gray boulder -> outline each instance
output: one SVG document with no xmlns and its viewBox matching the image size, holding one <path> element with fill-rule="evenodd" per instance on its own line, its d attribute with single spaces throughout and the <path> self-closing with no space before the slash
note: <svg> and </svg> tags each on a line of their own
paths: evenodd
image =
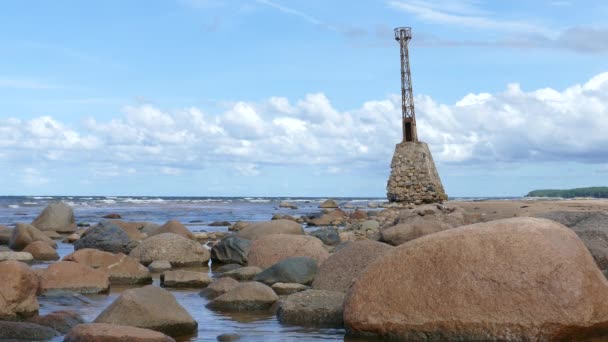
<svg viewBox="0 0 608 342">
<path fill-rule="evenodd" d="M 154 261 L 161 260 L 167 260 L 173 267 L 194 266 L 200 266 L 206 264 L 210 257 L 210 252 L 198 242 L 191 240 L 179 235 L 171 233 L 165 233 L 153 236 L 146 239 L 138 246 L 131 251 L 130 256 L 136 258 L 141 264 L 148 265 Z"/>
<path fill-rule="evenodd" d="M 216 298 L 207 304 L 207 307 L 215 310 L 226 311 L 247 311 L 268 310 L 278 299 L 278 297 L 274 291 L 268 286 L 258 282 L 246 282 L 237 286 Z"/>
<path fill-rule="evenodd" d="M 246 266 L 248 267 L 243 267 L 228 271 L 220 275 L 220 277 L 227 277 L 232 278 L 236 280 L 243 281 L 251 280 L 258 274 L 262 272 L 262 268 L 255 266 Z"/>
<path fill-rule="evenodd" d="M 211 252 L 211 259 L 226 264 L 234 263 L 243 265 L 247 265 L 247 256 L 252 241 L 246 239 L 234 236 L 230 236 L 223 239 L 212 247 Z"/>
<path fill-rule="evenodd" d="M 305 291 L 296 293 L 288 296 L 280 302 L 277 314 L 277 318 L 281 323 L 297 325 L 340 328 L 343 327 L 343 305 L 345 294 L 340 292 L 327 291 L 323 290 L 307 290 Z"/>
<path fill-rule="evenodd" d="M 42 231 L 49 230 L 64 233 L 73 233 L 76 229 L 76 225 L 74 217 L 73 209 L 68 205 L 63 202 L 56 202 L 48 205 L 31 224 Z"/>
<path fill-rule="evenodd" d="M 223 277 L 215 280 L 199 293 L 199 295 L 210 298 L 215 298 L 221 295 L 238 286 L 240 282 L 229 277 Z"/>
<path fill-rule="evenodd" d="M 314 259 L 306 257 L 294 257 L 285 259 L 271 266 L 255 276 L 254 280 L 270 285 L 278 282 L 289 283 L 310 284 L 313 280 L 317 272 L 317 263 Z"/>
<path fill-rule="evenodd" d="M 322 228 L 317 230 L 310 233 L 310 235 L 315 237 L 321 240 L 325 245 L 334 246 L 338 245 L 341 241 L 338 232 L 336 228 Z"/>
<path fill-rule="evenodd" d="M 84 319 L 77 313 L 72 311 L 57 311 L 41 316 L 35 316 L 31 317 L 26 320 L 27 322 L 49 327 L 63 334 L 67 333 L 74 327 L 79 324 L 84 323 Z"/>
<path fill-rule="evenodd" d="M 138 242 L 131 239 L 127 233 L 117 225 L 110 221 L 106 220 L 102 220 L 98 225 L 87 230 L 74 244 L 75 250 L 86 248 L 91 248 L 113 253 L 117 254 L 120 253 L 129 254 L 133 248 L 137 246 Z"/>
</svg>

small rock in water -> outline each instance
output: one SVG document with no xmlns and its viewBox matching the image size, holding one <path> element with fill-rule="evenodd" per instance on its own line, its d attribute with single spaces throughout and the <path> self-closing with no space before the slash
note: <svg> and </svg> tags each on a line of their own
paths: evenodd
<svg viewBox="0 0 608 342">
<path fill-rule="evenodd" d="M 313 280 L 317 272 L 317 263 L 314 259 L 306 257 L 294 257 L 285 259 L 275 264 L 256 275 L 253 279 L 260 282 L 270 285 L 278 282 L 289 283 L 310 284 Z"/>
<path fill-rule="evenodd" d="M 153 236 L 165 233 L 171 233 L 179 235 L 184 237 L 188 239 L 194 239 L 193 233 L 185 226 L 180 222 L 176 220 L 170 220 L 164 224 L 164 225 L 153 231 L 148 233 L 149 236 Z"/>
<path fill-rule="evenodd" d="M 223 277 L 215 280 L 199 293 L 199 295 L 210 298 L 214 298 L 219 296 L 225 293 L 239 285 L 238 281 L 232 278 L 227 277 Z"/>
<path fill-rule="evenodd" d="M 345 294 L 340 292 L 327 291 L 321 290 L 308 290 L 290 295 L 281 301 L 277 314 L 278 320 L 283 323 L 308 326 L 331 327 L 339 328 L 343 326 L 343 305 Z"/>
<path fill-rule="evenodd" d="M 171 263 L 169 261 L 165 260 L 157 260 L 149 264 L 148 268 L 150 272 L 160 273 L 172 269 Z"/>
<path fill-rule="evenodd" d="M 112 342 L 114 341 L 151 342 L 175 342 L 174 338 L 164 335 L 163 333 L 148 329 L 139 328 L 131 326 L 120 325 L 100 323 L 89 323 L 87 324 L 80 324 L 70 331 L 65 337 L 64 342 L 79 342 L 102 341 Z"/>
<path fill-rule="evenodd" d="M 52 328 L 63 334 L 67 333 L 74 327 L 79 324 L 84 323 L 84 319 L 77 313 L 72 311 L 63 310 L 61 311 L 55 311 L 43 316 L 34 316 L 27 319 L 26 322 L 32 323 Z"/>
<path fill-rule="evenodd" d="M 114 213 L 109 214 L 105 215 L 101 218 L 112 219 L 120 219 L 122 218 L 120 214 Z"/>
<path fill-rule="evenodd" d="M 46 295 L 53 295 L 62 294 L 66 292 L 73 292 L 85 294 L 107 293 L 110 287 L 109 274 L 104 271 L 94 269 L 79 263 L 68 261 L 61 261 L 50 265 L 46 270 L 39 270 L 40 283 L 39 292 Z"/>
<path fill-rule="evenodd" d="M 327 199 L 319 205 L 319 208 L 338 208 L 338 204 L 333 200 L 331 199 Z"/>
<path fill-rule="evenodd" d="M 207 305 L 209 308 L 223 311 L 247 311 L 268 310 L 278 299 L 278 297 L 274 291 L 268 286 L 258 282 L 245 282 L 232 289 L 211 301 Z"/>
<path fill-rule="evenodd" d="M 217 221 L 210 223 L 209 226 L 231 226 L 231 223 L 227 221 Z"/>
<path fill-rule="evenodd" d="M 202 272 L 198 272 L 181 270 L 175 271 L 166 271 L 161 275 L 160 279 L 162 287 L 172 287 L 176 288 L 191 287 L 199 288 L 208 286 L 212 281 L 208 274 Z"/>
<path fill-rule="evenodd" d="M 284 201 L 279 204 L 279 207 L 284 208 L 294 209 L 294 210 L 299 208 L 295 204 L 285 201 Z"/>
<path fill-rule="evenodd" d="M 292 283 L 285 283 L 280 282 L 273 284 L 271 288 L 274 290 L 277 295 L 288 295 L 299 292 L 304 291 L 309 289 L 309 286 L 303 285 L 304 284 Z"/>
<path fill-rule="evenodd" d="M 233 333 L 223 333 L 225 334 L 218 335 L 217 338 L 218 341 L 225 342 L 236 341 L 241 339 L 241 337 L 239 334 Z"/>
</svg>

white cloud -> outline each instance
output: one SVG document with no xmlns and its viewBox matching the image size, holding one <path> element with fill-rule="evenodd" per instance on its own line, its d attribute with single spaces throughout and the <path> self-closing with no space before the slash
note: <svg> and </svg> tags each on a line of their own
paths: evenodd
<svg viewBox="0 0 608 342">
<path fill-rule="evenodd" d="M 330 173 L 359 168 L 387 169 L 396 143 L 401 139 L 400 122 L 400 96 L 391 94 L 384 99 L 366 102 L 357 108 L 346 111 L 337 110 L 323 93 L 307 94 L 292 106 L 286 99 L 273 98 L 259 103 L 238 102 L 223 112 L 210 114 L 193 107 L 171 112 L 149 105 L 123 107 L 123 115 L 108 119 L 86 119 L 79 128 L 69 126 L 49 116 L 25 120 L 13 118 L 0 120 L 0 154 L 3 160 L 25 168 L 40 159 L 55 165 L 68 163 L 92 165 L 93 175 L 100 177 L 115 177 L 135 173 L 135 168 L 155 171 L 166 174 L 178 174 L 186 169 L 221 168 L 254 177 L 264 171 L 263 165 L 315 166 Z M 416 106 L 419 137 L 430 145 L 436 161 L 443 163 L 470 163 L 568 161 L 603 163 L 608 159 L 608 92 L 608 73 L 603 73 L 582 84 L 577 84 L 562 90 L 548 88 L 526 91 L 516 84 L 508 85 L 503 92 L 493 93 L 468 94 L 454 104 L 443 104 L 426 95 L 416 96 Z M 32 184 L 35 176 L 30 175 L 28 179 Z"/>
</svg>

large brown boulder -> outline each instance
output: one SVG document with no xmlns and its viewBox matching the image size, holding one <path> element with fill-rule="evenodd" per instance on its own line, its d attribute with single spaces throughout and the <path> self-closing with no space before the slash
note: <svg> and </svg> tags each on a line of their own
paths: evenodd
<svg viewBox="0 0 608 342">
<path fill-rule="evenodd" d="M 58 260 L 59 256 L 56 250 L 47 243 L 42 241 L 36 241 L 29 244 L 23 251 L 31 254 L 35 260 L 46 261 L 51 261 Z"/>
<path fill-rule="evenodd" d="M 252 223 L 237 232 L 236 236 L 244 239 L 253 240 L 271 234 L 287 234 L 304 235 L 304 230 L 300 224 L 290 220 L 281 219 L 277 220 L 267 221 L 262 222 Z"/>
<path fill-rule="evenodd" d="M 38 288 L 38 278 L 34 271 L 24 264 L 17 261 L 5 261 L 0 263 L 0 320 L 14 319 L 32 316 L 38 313 L 39 306 L 36 295 Z"/>
<path fill-rule="evenodd" d="M 368 265 L 386 253 L 394 249 L 392 246 L 372 240 L 360 240 L 349 243 L 331 255 L 320 267 L 312 285 L 313 289 L 331 291 L 346 292 L 354 280 L 358 278 Z"/>
<path fill-rule="evenodd" d="M 73 210 L 71 207 L 63 202 L 56 202 L 48 205 L 31 224 L 42 231 L 49 230 L 65 233 L 71 233 L 75 231 L 76 227 Z"/>
<path fill-rule="evenodd" d="M 160 332 L 129 326 L 100 323 L 91 323 L 87 324 L 81 324 L 73 328 L 64 338 L 64 342 L 174 342 L 174 339 Z"/>
<path fill-rule="evenodd" d="M 133 258 L 121 253 L 115 254 L 98 250 L 97 249 L 85 248 L 76 251 L 64 257 L 63 261 L 72 261 L 89 267 L 107 272 L 109 275 L 111 284 L 146 284 L 152 282 L 152 278 L 148 269 Z"/>
<path fill-rule="evenodd" d="M 170 336 L 181 336 L 190 335 L 196 332 L 198 324 L 186 310 L 179 304 L 171 293 L 163 289 L 150 285 L 139 288 L 126 290 L 109 306 L 95 319 L 94 323 L 100 323 L 117 324 L 149 329 L 161 332 Z"/>
<path fill-rule="evenodd" d="M 41 231 L 32 225 L 19 223 L 13 230 L 10 240 L 9 245 L 13 250 L 20 251 L 26 247 L 33 242 L 37 241 L 41 241 L 47 243 L 50 247 L 56 248 L 57 246 L 56 242 L 54 241 Z"/>
<path fill-rule="evenodd" d="M 40 270 L 40 285 L 39 289 L 40 293 L 47 295 L 62 294 L 66 292 L 74 292 L 88 294 L 105 293 L 109 291 L 110 284 L 108 272 L 94 269 L 79 263 L 68 261 L 61 261 L 50 265 L 46 270 Z"/>
<path fill-rule="evenodd" d="M 321 240 L 311 236 L 280 234 L 274 234 L 272 235 L 267 235 L 253 241 L 248 254 L 248 266 L 257 266 L 263 268 L 267 268 L 278 262 L 291 257 L 308 257 L 317 261 L 320 266 L 329 256 Z"/>
<path fill-rule="evenodd" d="M 451 228 L 449 224 L 440 221 L 434 218 L 414 217 L 414 218 L 404 223 L 386 228 L 381 231 L 381 240 L 394 246 L 400 245 L 411 240 L 427 235 L 439 232 Z"/>
<path fill-rule="evenodd" d="M 170 233 L 165 233 L 153 236 L 146 239 L 138 246 L 131 251 L 130 256 L 133 257 L 143 264 L 148 265 L 154 261 L 161 260 L 169 261 L 173 267 L 186 266 L 199 266 L 207 263 L 210 258 L 210 252 L 199 243 L 176 234 Z"/>
<path fill-rule="evenodd" d="M 413 240 L 396 248 L 371 264 L 354 283 L 347 294 L 344 306 L 345 327 L 350 334 L 373 334 L 410 339 L 424 338 L 430 340 L 571 340 L 575 338 L 608 337 L 608 284 L 580 239 L 569 229 L 553 221 L 531 218 L 513 218 L 465 226 L 448 230 Z"/>
<path fill-rule="evenodd" d="M 160 227 L 149 234 L 151 236 L 166 233 L 171 233 L 179 235 L 189 239 L 195 239 L 193 233 L 185 226 L 177 220 L 170 220 Z"/>
<path fill-rule="evenodd" d="M 275 292 L 268 286 L 258 282 L 245 282 L 231 289 L 225 293 L 217 297 L 207 304 L 209 308 L 222 311 L 246 311 L 267 310 L 279 299 Z"/>
</svg>

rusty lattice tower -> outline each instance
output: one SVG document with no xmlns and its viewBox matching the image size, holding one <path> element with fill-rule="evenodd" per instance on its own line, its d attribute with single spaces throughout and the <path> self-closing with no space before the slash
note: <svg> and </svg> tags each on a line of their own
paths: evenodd
<svg viewBox="0 0 608 342">
<path fill-rule="evenodd" d="M 410 68 L 408 44 L 412 37 L 410 27 L 399 27 L 394 29 L 395 39 L 400 44 L 401 76 L 402 110 L 403 141 L 409 141 L 414 142 L 418 141 L 416 126 L 415 111 L 412 85 Z"/>
</svg>

